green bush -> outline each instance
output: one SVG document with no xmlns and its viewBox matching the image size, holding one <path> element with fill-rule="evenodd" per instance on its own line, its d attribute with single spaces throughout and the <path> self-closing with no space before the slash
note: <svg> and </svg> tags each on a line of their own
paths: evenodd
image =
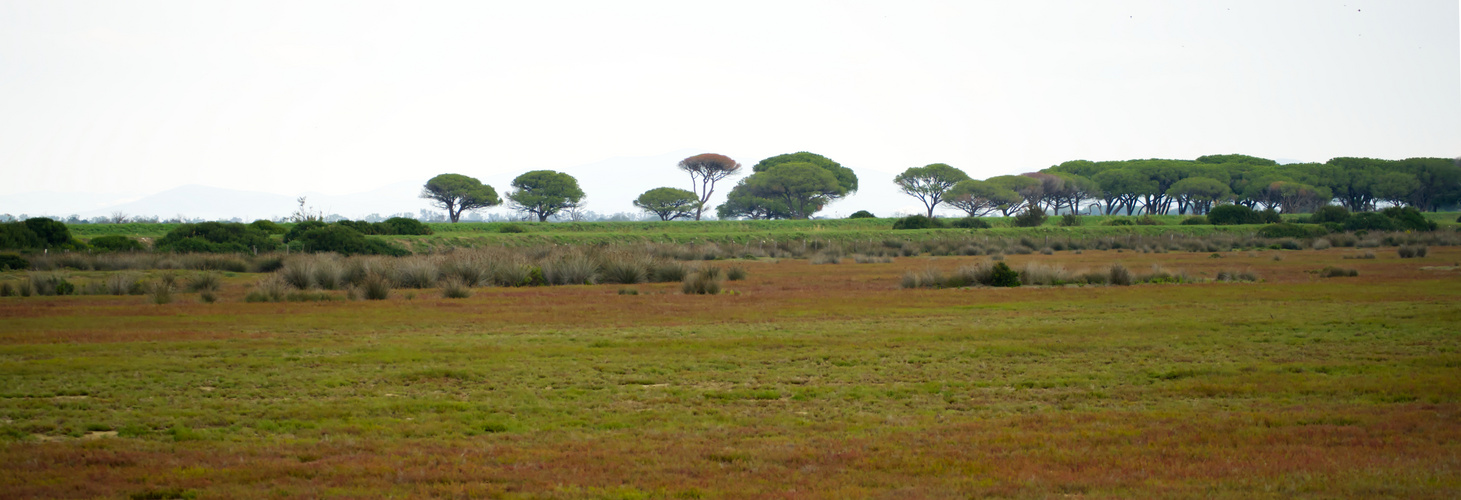
<svg viewBox="0 0 1461 500">
<path fill-rule="evenodd" d="M 288 230 L 282 226 L 270 220 L 260 219 L 249 224 L 249 226 L 267 234 L 285 234 Z"/>
<path fill-rule="evenodd" d="M 848 219 L 876 218 L 876 216 L 870 212 L 865 210 L 860 210 L 848 216 Z"/>
<path fill-rule="evenodd" d="M 1394 220 L 1401 229 L 1416 231 L 1433 231 L 1437 229 L 1438 225 L 1433 221 L 1427 220 L 1420 211 L 1412 207 L 1390 207 L 1383 210 L 1382 214 Z"/>
<path fill-rule="evenodd" d="M 284 234 L 283 241 L 286 243 L 298 240 L 306 232 L 315 229 L 326 227 L 329 225 L 321 221 L 312 220 L 296 223 Z"/>
<path fill-rule="evenodd" d="M 1258 214 L 1260 218 L 1260 223 L 1273 224 L 1282 222 L 1282 218 L 1274 208 L 1270 207 L 1259 213 Z"/>
<path fill-rule="evenodd" d="M 1149 214 L 1141 216 L 1135 219 L 1135 223 L 1138 225 L 1164 225 L 1164 223 Z"/>
<path fill-rule="evenodd" d="M 924 229 L 934 229 L 947 227 L 942 221 L 922 215 L 913 215 L 898 219 L 893 225 L 892 229 L 897 230 Z"/>
<path fill-rule="evenodd" d="M 18 255 L 12 254 L 0 254 L 0 271 L 9 270 L 28 270 L 30 267 L 30 263 L 24 258 Z"/>
<path fill-rule="evenodd" d="M 1014 218 L 1013 223 L 1014 227 L 1037 227 L 1043 225 L 1048 217 L 1043 210 L 1036 207 L 1029 207 L 1027 210 Z"/>
<path fill-rule="evenodd" d="M 526 229 L 522 226 L 518 224 L 507 224 L 500 227 L 499 230 L 500 233 L 525 233 Z"/>
<path fill-rule="evenodd" d="M 1020 286 L 1019 273 L 1011 268 L 1004 261 L 999 261 L 994 264 L 990 272 L 984 280 L 980 280 L 982 285 L 994 287 L 1016 287 Z"/>
<path fill-rule="evenodd" d="M 1197 215 L 1199 216 L 1188 217 L 1180 222 L 1181 225 L 1209 225 L 1210 223 L 1206 216 Z"/>
<path fill-rule="evenodd" d="M 1219 205 L 1211 209 L 1206 216 L 1209 222 L 1214 225 L 1227 225 L 1256 224 L 1263 223 L 1264 219 L 1262 215 L 1248 207 L 1240 205 Z"/>
<path fill-rule="evenodd" d="M 382 255 L 399 256 L 410 255 L 408 251 L 394 246 L 382 240 L 369 238 L 357 231 L 348 227 L 340 225 L 329 225 L 308 230 L 298 237 L 303 249 L 308 252 L 332 252 L 348 255 L 362 254 L 367 255 Z"/>
<path fill-rule="evenodd" d="M 1373 212 L 1353 213 L 1344 224 L 1344 229 L 1348 231 L 1395 231 L 1400 229 L 1400 225 L 1393 219 L 1381 213 Z"/>
<path fill-rule="evenodd" d="M 135 239 L 120 235 L 107 235 L 93 238 L 87 243 L 95 250 L 105 252 L 140 251 L 145 249 L 141 242 Z"/>
<path fill-rule="evenodd" d="M 1061 227 L 1074 227 L 1082 225 L 1082 220 L 1079 215 L 1071 213 L 1063 215 L 1058 223 Z"/>
<path fill-rule="evenodd" d="M 379 224 L 389 228 L 391 232 L 380 234 L 399 235 L 430 235 L 434 233 L 428 226 L 415 219 L 400 217 L 393 217 Z"/>
<path fill-rule="evenodd" d="M 1130 218 L 1112 218 L 1114 219 L 1109 219 L 1104 222 L 1103 221 L 1103 225 L 1110 226 L 1128 226 L 1135 225 L 1135 221 Z"/>
<path fill-rule="evenodd" d="M 1316 210 L 1309 218 L 1309 222 L 1314 224 L 1333 223 L 1343 224 L 1349 218 L 1351 214 L 1345 207 L 1330 205 L 1326 205 Z"/>
<path fill-rule="evenodd" d="M 963 217 L 952 222 L 952 226 L 956 228 L 973 229 L 987 229 L 991 227 L 989 223 L 980 218 L 974 217 Z"/>
<path fill-rule="evenodd" d="M 1323 228 L 1310 225 L 1304 225 L 1288 223 L 1278 223 L 1264 226 L 1258 229 L 1257 235 L 1266 238 L 1308 238 L 1322 236 L 1329 233 Z"/>
<path fill-rule="evenodd" d="M 241 253 L 273 250 L 279 245 L 265 233 L 242 223 L 205 222 L 196 224 L 182 224 L 157 241 L 155 247 L 158 251 L 182 253 Z"/>
<path fill-rule="evenodd" d="M 15 249 L 31 249 L 84 250 L 86 246 L 73 239 L 65 224 L 48 218 L 40 217 L 18 222 L 0 224 L 0 248 Z"/>
</svg>

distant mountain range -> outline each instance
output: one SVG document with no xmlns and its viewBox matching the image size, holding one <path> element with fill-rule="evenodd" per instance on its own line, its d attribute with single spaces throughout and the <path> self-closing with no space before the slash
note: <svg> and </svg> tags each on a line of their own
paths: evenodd
<svg viewBox="0 0 1461 500">
<path fill-rule="evenodd" d="M 155 216 L 165 220 L 179 216 L 212 220 L 239 218 L 243 220 L 270 219 L 286 216 L 298 208 L 297 198 L 303 195 L 312 211 L 359 220 L 375 213 L 385 218 L 400 213 L 418 214 L 422 208 L 439 212 L 418 196 L 428 175 L 417 181 L 396 182 L 365 192 L 342 195 L 331 195 L 303 190 L 298 196 L 197 185 L 185 185 L 148 195 L 121 193 L 73 193 L 37 192 L 0 196 L 0 214 L 64 218 L 74 214 L 86 219 L 120 213 L 130 216 Z M 561 170 L 577 178 L 587 195 L 586 209 L 605 216 L 621 212 L 640 213 L 631 202 L 647 189 L 665 186 L 689 188 L 689 176 L 675 167 L 678 161 L 700 151 L 677 151 L 656 156 L 615 158 Z M 891 181 L 894 174 L 867 169 L 855 169 L 860 178 L 860 191 L 847 199 L 834 203 L 818 215 L 829 217 L 845 216 L 858 210 L 869 210 L 880 216 L 923 211 L 916 200 L 900 193 Z M 511 190 L 510 183 L 521 171 L 478 178 L 504 196 Z M 725 196 L 740 178 L 750 174 L 751 161 L 743 161 L 744 173 L 719 184 L 711 201 L 712 207 L 724 202 Z M 507 214 L 511 212 L 505 205 L 479 212 Z"/>
</svg>

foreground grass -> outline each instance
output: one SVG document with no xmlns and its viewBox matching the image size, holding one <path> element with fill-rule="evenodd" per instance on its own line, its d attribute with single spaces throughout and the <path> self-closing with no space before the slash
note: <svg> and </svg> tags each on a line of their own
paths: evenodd
<svg viewBox="0 0 1461 500">
<path fill-rule="evenodd" d="M 0 298 L 0 490 L 4 496 L 79 497 L 137 494 L 198 494 L 203 497 L 468 496 L 595 498 L 1088 496 L 1093 497 L 1453 497 L 1461 488 L 1461 343 L 1454 326 L 1461 323 L 1461 250 L 1434 247 L 1425 259 L 1341 260 L 1344 250 L 1220 254 L 1064 253 L 1008 257 L 1013 266 L 1028 260 L 1094 268 L 1118 260 L 1135 270 L 1156 263 L 1210 276 L 1220 269 L 1250 269 L 1266 279 L 1263 283 L 1066 288 L 898 290 L 897 277 L 909 269 L 951 268 L 980 258 L 901 259 L 891 264 L 808 265 L 805 261 L 749 262 L 750 280 L 727 283 L 735 295 L 684 296 L 674 284 L 636 286 L 641 295 L 618 295 L 619 285 L 480 290 L 470 299 L 446 300 L 427 290 L 381 302 L 241 304 L 249 276 L 230 280 L 217 304 L 201 304 L 185 293 L 174 304 L 154 306 L 141 297 Z M 1360 277 L 1323 279 L 1309 272 L 1330 264 L 1358 268 Z"/>
</svg>

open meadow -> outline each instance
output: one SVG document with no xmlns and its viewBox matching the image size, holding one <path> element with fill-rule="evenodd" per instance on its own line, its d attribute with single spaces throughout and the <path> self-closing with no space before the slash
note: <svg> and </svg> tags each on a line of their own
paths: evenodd
<svg viewBox="0 0 1461 500">
<path fill-rule="evenodd" d="M 472 288 L 468 298 L 444 298 L 439 288 L 394 289 L 386 300 L 344 300 L 344 291 L 317 292 L 334 300 L 246 302 L 263 274 L 225 272 L 212 303 L 181 289 L 162 305 L 149 294 L 0 297 L 0 498 L 250 498 L 389 497 L 510 498 L 957 498 L 978 497 L 1455 498 L 1461 486 L 1461 247 L 1433 245 L 1423 257 L 1401 259 L 1394 247 L 1139 252 L 1129 249 L 1035 252 L 997 257 L 1012 268 L 1105 272 L 1115 262 L 1140 275 L 1158 266 L 1187 278 L 1132 285 L 902 288 L 905 277 L 992 261 L 989 255 L 821 259 L 766 258 L 706 261 L 698 266 L 740 267 L 748 275 L 715 295 L 684 294 L 681 282 Z M 1236 271 L 1258 281 L 1219 282 L 1212 278 Z M 72 279 L 104 279 L 107 271 L 73 271 Z M 1326 266 L 1358 275 L 1327 277 Z"/>
</svg>

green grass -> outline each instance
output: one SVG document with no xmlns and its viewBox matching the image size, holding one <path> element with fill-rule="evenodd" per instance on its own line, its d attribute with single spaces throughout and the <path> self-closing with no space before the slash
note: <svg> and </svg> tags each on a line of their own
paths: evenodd
<svg viewBox="0 0 1461 500">
<path fill-rule="evenodd" d="M 677 283 L 637 285 L 643 295 L 619 295 L 617 285 L 477 290 L 470 299 L 446 300 L 424 292 L 415 300 L 248 304 L 241 299 L 254 275 L 225 280 L 220 303 L 202 304 L 184 292 L 172 305 L 152 305 L 143 297 L 0 298 L 0 459 L 9 464 L 0 484 L 17 496 L 122 496 L 153 491 L 190 491 L 205 497 L 320 496 L 736 497 L 781 496 L 789 490 L 824 498 L 996 496 L 1445 497 L 1458 489 L 1461 395 L 1461 284 L 1454 273 L 1386 254 L 1372 261 L 1344 261 L 1363 270 L 1358 278 L 1325 281 L 1305 272 L 1340 261 L 1345 250 L 1288 252 L 1283 262 L 1235 251 L 1213 260 L 1206 253 L 1138 254 L 1095 251 L 1008 257 L 1017 268 L 1024 261 L 1093 266 L 1119 259 L 1138 272 L 1155 263 L 1209 275 L 1219 267 L 1254 269 L 1263 283 L 899 291 L 896 281 L 904 270 L 955 266 L 978 258 L 900 259 L 894 264 L 812 266 L 804 261 L 748 262 L 749 279 L 727 284 L 737 295 L 681 296 Z M 1438 246 L 1425 261 L 1451 263 L 1461 252 Z M 117 437 L 83 438 L 110 429 Z"/>
</svg>

